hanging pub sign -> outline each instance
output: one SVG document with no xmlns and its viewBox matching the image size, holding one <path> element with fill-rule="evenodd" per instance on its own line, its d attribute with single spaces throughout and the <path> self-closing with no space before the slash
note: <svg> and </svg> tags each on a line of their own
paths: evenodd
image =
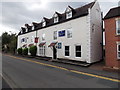
<svg viewBox="0 0 120 90">
<path fill-rule="evenodd" d="M 57 46 L 58 49 L 61 49 L 62 47 L 62 43 L 60 41 Z"/>
<path fill-rule="evenodd" d="M 65 36 L 65 30 L 60 31 L 58 33 L 59 37 L 61 37 Z"/>
<path fill-rule="evenodd" d="M 38 43 L 38 37 L 35 37 L 35 43 Z"/>
</svg>

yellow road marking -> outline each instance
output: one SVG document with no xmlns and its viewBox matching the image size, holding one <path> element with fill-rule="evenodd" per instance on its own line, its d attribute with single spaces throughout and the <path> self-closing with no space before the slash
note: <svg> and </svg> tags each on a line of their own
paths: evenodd
<svg viewBox="0 0 120 90">
<path fill-rule="evenodd" d="M 103 79 L 112 81 L 116 82 L 120 82 L 120 80 L 116 79 L 114 79 L 102 76 L 91 74 L 78 71 L 74 70 L 69 70 L 69 69 L 58 66 L 53 65 L 39 62 L 28 59 L 21 58 L 9 55 L 5 55 L 16 59 L 18 59 L 31 62 L 36 63 L 42 65 L 56 68 L 68 71 L 73 72 L 79 74 L 85 75 L 89 76 Z"/>
</svg>

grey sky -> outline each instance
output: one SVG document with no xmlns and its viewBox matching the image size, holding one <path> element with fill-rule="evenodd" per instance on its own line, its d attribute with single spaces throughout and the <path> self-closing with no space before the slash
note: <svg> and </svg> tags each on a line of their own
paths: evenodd
<svg viewBox="0 0 120 90">
<path fill-rule="evenodd" d="M 72 6 L 74 8 L 80 7 L 80 6 L 91 2 L 91 0 L 88 0 L 88 2 L 50 2 L 46 3 L 36 2 L 2 2 L 0 3 L 0 7 L 2 7 L 2 14 L 0 14 L 0 21 L 2 21 L 2 24 L 0 24 L 1 31 L 0 34 L 0 36 L 2 32 L 7 31 L 12 31 L 14 33 L 18 33 L 20 29 L 20 27 L 24 25 L 26 23 L 30 24 L 34 21 L 35 22 L 41 22 L 42 17 L 44 17 L 51 18 L 53 15 L 55 11 L 57 11 L 61 13 L 63 13 L 68 5 Z M 116 2 L 100 2 L 100 5 L 101 9 L 104 13 L 104 15 L 107 13 L 110 8 L 118 6 L 117 0 Z"/>
</svg>

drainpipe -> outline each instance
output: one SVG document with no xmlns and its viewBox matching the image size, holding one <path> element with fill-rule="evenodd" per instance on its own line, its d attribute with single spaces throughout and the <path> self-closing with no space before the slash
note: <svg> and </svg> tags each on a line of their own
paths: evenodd
<svg viewBox="0 0 120 90">
<path fill-rule="evenodd" d="M 103 24 L 103 12 L 101 12 L 102 25 L 101 24 L 102 32 L 102 44 L 101 42 L 102 48 L 102 61 L 104 58 L 104 52 L 103 39 L 103 31 L 104 33 Z"/>
<path fill-rule="evenodd" d="M 36 31 L 36 39 L 37 37 L 37 29 Z M 36 45 L 37 47 L 37 42 Z"/>
</svg>

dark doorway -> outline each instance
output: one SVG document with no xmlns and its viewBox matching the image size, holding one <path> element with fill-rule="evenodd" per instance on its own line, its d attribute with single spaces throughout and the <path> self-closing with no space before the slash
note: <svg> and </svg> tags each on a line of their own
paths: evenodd
<svg viewBox="0 0 120 90">
<path fill-rule="evenodd" d="M 57 59 L 57 51 L 54 45 L 53 47 L 53 59 Z"/>
</svg>

